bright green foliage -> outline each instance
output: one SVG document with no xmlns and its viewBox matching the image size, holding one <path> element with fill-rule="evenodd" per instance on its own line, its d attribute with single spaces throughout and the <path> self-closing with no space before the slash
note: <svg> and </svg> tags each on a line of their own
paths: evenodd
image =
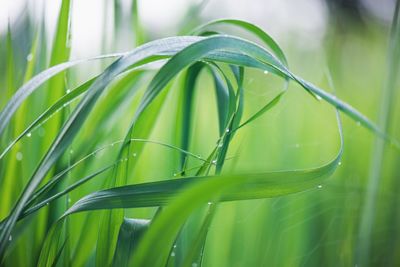
<svg viewBox="0 0 400 267">
<path fill-rule="evenodd" d="M 163 38 L 146 42 L 147 34 L 140 21 L 138 1 L 133 0 L 129 16 L 123 16 L 122 1 L 114 1 L 115 47 L 130 47 L 128 52 L 102 55 L 92 58 L 69 61 L 70 48 L 71 0 L 62 0 L 48 66 L 42 67 L 47 60 L 43 27 L 34 34 L 27 62 L 23 64 L 24 75 L 18 75 L 11 27 L 6 34 L 6 74 L 0 77 L 7 82 L 2 92 L 0 118 L 0 266 L 237 266 L 328 266 L 337 263 L 337 250 L 341 253 L 340 265 L 381 263 L 374 258 L 369 259 L 372 222 L 385 145 L 390 143 L 394 160 L 400 149 L 396 133 L 390 134 L 389 121 L 396 117 L 394 94 L 399 70 L 398 62 L 392 59 L 399 54 L 399 39 L 398 4 L 392 32 L 389 66 L 379 125 L 339 97 L 300 77 L 289 67 L 288 58 L 275 40 L 261 28 L 249 22 L 232 19 L 223 19 L 210 22 L 189 31 L 190 35 Z M 359 240 L 366 240 L 365 247 L 354 244 L 359 222 L 350 209 L 343 208 L 343 219 L 340 226 L 324 223 L 337 214 L 322 203 L 340 204 L 352 200 L 352 192 L 346 192 L 347 170 L 341 169 L 335 179 L 330 179 L 346 157 L 360 157 L 351 153 L 354 147 L 345 150 L 347 120 L 343 131 L 340 112 L 372 133 L 377 139 L 362 221 Z M 106 66 L 102 71 L 82 82 L 74 77 L 74 66 L 100 61 Z M 295 129 L 301 128 L 303 139 L 317 144 L 317 151 L 305 150 L 302 155 L 289 148 Z M 219 30 L 221 26 L 242 30 L 258 42 Z M 318 242 L 335 243 L 336 231 L 342 234 L 334 253 L 328 248 L 320 248 Z M 400 259 L 393 250 L 388 254 L 392 265 L 400 264 Z M 133 43 L 119 43 L 127 29 Z M 256 89 L 270 97 L 250 98 Z M 344 200 L 332 201 L 329 197 L 344 193 Z M 331 189 L 320 196 L 322 185 L 328 184 Z M 276 110 L 294 113 L 278 117 Z M 307 113 L 301 122 L 295 111 Z M 242 230 L 237 221 L 248 221 Z M 392 245 L 398 245 L 399 236 L 395 236 Z M 314 120 L 313 116 L 320 116 L 323 122 Z M 246 212 L 253 207 L 257 214 Z M 289 82 L 297 87 L 291 91 Z M 187 14 L 198 14 L 192 10 Z"/>
</svg>

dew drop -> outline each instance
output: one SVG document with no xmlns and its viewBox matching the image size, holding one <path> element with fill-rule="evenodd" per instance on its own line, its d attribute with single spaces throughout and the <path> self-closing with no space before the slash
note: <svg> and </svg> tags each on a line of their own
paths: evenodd
<svg viewBox="0 0 400 267">
<path fill-rule="evenodd" d="M 47 206 L 50 204 L 47 202 L 46 205 Z"/>
<path fill-rule="evenodd" d="M 223 143 L 219 143 L 218 146 L 218 147 L 222 148 L 220 147 L 223 147 Z"/>
<path fill-rule="evenodd" d="M 135 153 L 133 153 L 132 156 L 135 157 L 138 155 Z"/>
<path fill-rule="evenodd" d="M 322 185 L 318 185 L 318 189 L 321 189 L 322 187 Z"/>
<path fill-rule="evenodd" d="M 192 263 L 192 267 L 197 267 L 199 265 L 196 263 Z"/>
<path fill-rule="evenodd" d="M 72 91 L 69 89 L 67 90 L 66 91 L 67 95 L 68 94 Z"/>
<path fill-rule="evenodd" d="M 269 74 L 269 71 L 265 70 L 264 73 L 265 74 Z"/>
<path fill-rule="evenodd" d="M 11 241 L 12 241 L 12 235 L 10 235 L 8 240 Z"/>
<path fill-rule="evenodd" d="M 212 203 L 213 202 L 208 202 L 208 205 L 211 205 Z"/>
<path fill-rule="evenodd" d="M 171 257 L 174 257 L 175 256 L 175 252 L 171 252 Z"/>
<path fill-rule="evenodd" d="M 316 99 L 320 101 L 323 99 L 318 95 L 315 94 Z"/>
<path fill-rule="evenodd" d="M 68 203 L 71 203 L 71 198 L 69 198 L 67 199 Z"/>
<path fill-rule="evenodd" d="M 338 165 L 341 165 L 342 164 L 341 160 L 339 163 L 338 161 Z"/>
<path fill-rule="evenodd" d="M 177 175 L 178 174 L 174 173 L 173 176 L 176 177 Z"/>
<path fill-rule="evenodd" d="M 22 152 L 17 152 L 16 154 L 16 158 L 19 162 L 20 161 L 23 159 L 23 155 Z"/>
<path fill-rule="evenodd" d="M 72 149 L 68 152 L 71 154 L 75 153 L 74 152 Z"/>
<path fill-rule="evenodd" d="M 27 61 L 31 61 L 33 59 L 33 55 L 31 53 L 29 54 L 28 55 L 26 58 Z"/>
<path fill-rule="evenodd" d="M 175 249 L 176 249 L 177 245 L 176 244 L 172 247 Z"/>
<path fill-rule="evenodd" d="M 32 134 L 29 132 L 28 134 L 27 132 L 27 137 L 31 137 Z"/>
<path fill-rule="evenodd" d="M 226 130 L 227 133 L 231 131 L 230 130 L 228 127 Z"/>
<path fill-rule="evenodd" d="M 212 160 L 212 164 L 216 164 L 217 162 L 217 160 Z"/>
</svg>

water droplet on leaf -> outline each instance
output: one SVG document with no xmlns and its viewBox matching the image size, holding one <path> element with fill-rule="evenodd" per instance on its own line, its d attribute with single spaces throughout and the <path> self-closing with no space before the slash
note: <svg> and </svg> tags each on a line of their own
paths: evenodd
<svg viewBox="0 0 400 267">
<path fill-rule="evenodd" d="M 19 162 L 20 161 L 23 159 L 23 155 L 22 152 L 17 152 L 16 154 L 16 158 Z"/>
</svg>

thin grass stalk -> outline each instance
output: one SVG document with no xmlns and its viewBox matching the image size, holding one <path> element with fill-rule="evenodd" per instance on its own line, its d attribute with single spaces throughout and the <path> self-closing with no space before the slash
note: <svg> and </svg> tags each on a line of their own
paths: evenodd
<svg viewBox="0 0 400 267">
<path fill-rule="evenodd" d="M 361 216 L 360 226 L 356 253 L 356 264 L 360 266 L 368 266 L 371 262 L 371 243 L 373 226 L 375 221 L 376 207 L 376 203 L 382 177 L 383 166 L 384 162 L 386 145 L 385 141 L 378 137 L 375 137 L 368 179 L 367 190 L 365 195 L 364 204 Z M 395 92 L 397 87 L 400 67 L 399 61 L 400 53 L 400 19 L 399 15 L 400 5 L 400 1 L 398 0 L 395 7 L 387 58 L 387 76 L 384 83 L 380 106 L 379 119 L 378 123 L 381 129 L 387 133 L 389 129 L 391 114 L 394 109 Z"/>
</svg>

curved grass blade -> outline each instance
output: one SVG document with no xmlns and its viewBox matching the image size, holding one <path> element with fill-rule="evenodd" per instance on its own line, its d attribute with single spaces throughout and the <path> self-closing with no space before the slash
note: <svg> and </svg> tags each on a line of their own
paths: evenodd
<svg viewBox="0 0 400 267">
<path fill-rule="evenodd" d="M 286 91 L 282 91 L 270 101 L 263 107 L 249 118 L 244 122 L 239 125 L 238 127 L 234 128 L 233 128 L 232 132 L 233 132 L 239 129 L 255 120 L 261 116 L 266 112 L 274 107 L 280 100 L 283 95 Z"/>
<path fill-rule="evenodd" d="M 167 204 L 177 193 L 181 192 L 190 185 L 198 183 L 203 180 L 203 184 L 214 183 L 210 181 L 219 180 L 214 184 L 222 184 L 226 182 L 227 186 L 232 183 L 231 189 L 223 194 L 220 198 L 221 201 L 231 201 L 245 199 L 252 199 L 273 197 L 298 192 L 315 187 L 321 183 L 322 177 L 326 177 L 333 173 L 341 160 L 343 143 L 342 131 L 341 126 L 339 126 L 341 142 L 339 151 L 333 160 L 319 167 L 302 170 L 279 171 L 263 173 L 245 174 L 237 174 L 214 176 L 193 177 L 131 185 L 124 186 L 96 192 L 90 194 L 76 202 L 63 216 L 64 217 L 77 212 L 102 209 L 127 208 L 148 207 L 161 206 Z M 338 116 L 339 124 L 342 125 Z"/>
<path fill-rule="evenodd" d="M 123 222 L 120 227 L 117 244 L 113 260 L 113 266 L 119 267 L 130 266 L 129 264 L 136 248 L 144 232 L 146 231 L 150 224 L 150 220 L 136 219 L 124 218 Z"/>
<path fill-rule="evenodd" d="M 34 191 L 57 160 L 72 141 L 90 112 L 100 95 L 113 78 L 128 68 L 136 63 L 146 64 L 145 60 L 152 56 L 165 52 L 169 52 L 175 49 L 181 49 L 187 45 L 185 41 L 193 40 L 193 38 L 184 38 L 178 37 L 164 39 L 152 42 L 142 46 L 134 50 L 108 67 L 91 86 L 86 94 L 67 120 L 49 149 L 30 179 L 22 194 L 19 198 L 10 215 L 3 225 L 3 229 L 0 234 L 0 259 L 2 259 L 6 248 L 8 244 L 8 238 L 15 224 L 25 205 Z M 34 86 L 26 88 L 21 94 L 34 90 Z M 11 116 L 11 113 L 6 109 L 6 116 Z M 21 101 L 18 97 L 16 101 Z"/>
<path fill-rule="evenodd" d="M 186 255 L 182 266 L 191 266 L 195 265 L 198 266 L 202 266 L 203 259 L 204 255 L 204 250 L 206 242 L 208 231 L 214 217 L 216 210 L 217 204 L 209 202 L 208 205 L 208 209 L 205 217 L 203 220 L 201 227 L 194 240 L 190 246 L 189 253 Z"/>
<path fill-rule="evenodd" d="M 122 140 L 113 143 L 109 145 L 102 147 L 87 155 L 67 168 L 56 175 L 48 182 L 39 189 L 32 197 L 28 203 L 27 203 L 23 212 L 17 220 L 20 220 L 33 213 L 50 203 L 54 200 L 59 198 L 63 196 L 77 188 L 93 178 L 105 172 L 123 161 L 123 159 L 117 161 L 112 164 L 105 167 L 85 177 L 80 179 L 71 185 L 67 187 L 63 190 L 55 194 L 48 197 L 43 197 L 45 193 L 55 186 L 56 184 L 60 182 L 64 175 L 69 172 L 78 165 L 83 163 L 92 156 L 101 151 L 116 144 L 125 142 Z M 130 142 L 134 142 L 154 144 L 162 146 L 171 149 L 175 150 L 178 152 L 194 158 L 208 164 L 206 159 L 201 158 L 201 157 L 190 152 L 177 147 L 172 145 L 161 142 L 144 139 L 131 139 Z M 4 221 L 1 221 L 0 224 L 1 225 Z"/>
<path fill-rule="evenodd" d="M 207 23 L 198 27 L 192 31 L 192 34 L 198 34 L 202 32 L 207 28 L 214 26 L 222 25 L 224 24 L 236 26 L 245 30 L 252 33 L 264 42 L 268 46 L 281 62 L 288 66 L 287 60 L 280 46 L 276 43 L 274 39 L 259 27 L 256 25 L 242 20 L 232 19 L 219 19 Z"/>
<path fill-rule="evenodd" d="M 32 131 L 39 126 L 48 119 L 55 113 L 67 105 L 76 98 L 85 92 L 90 86 L 96 78 L 91 79 L 70 92 L 66 94 L 62 97 L 53 105 L 41 114 L 20 134 L 8 145 L 0 155 L 0 161 L 14 145 L 26 135 Z"/>
<path fill-rule="evenodd" d="M 7 103 L 7 104 L 0 113 L 0 136 L 4 130 L 7 126 L 11 118 L 15 112 L 25 99 L 37 89 L 41 85 L 52 77 L 61 72 L 67 69 L 80 64 L 90 61 L 103 59 L 110 58 L 121 57 L 126 53 L 118 53 L 114 54 L 104 55 L 92 58 L 71 61 L 59 64 L 45 70 L 35 76 L 25 84 L 17 90 L 17 91 Z"/>
<path fill-rule="evenodd" d="M 284 65 L 263 48 L 253 43 L 238 38 L 226 36 L 214 36 L 209 38 L 191 37 L 180 37 L 163 39 L 146 44 L 113 63 L 93 84 L 85 96 L 65 124 L 43 160 L 36 170 L 24 192 L 20 198 L 11 215 L 4 225 L 3 230 L 0 234 L 0 253 L 3 254 L 6 246 L 8 237 L 26 202 L 51 167 L 71 142 L 93 106 L 107 84 L 120 73 L 136 63 L 139 64 L 155 55 L 179 52 L 165 64 L 152 81 L 135 115 L 135 121 L 172 78 L 181 70 L 199 60 L 218 59 L 238 63 L 238 60 L 243 60 L 242 64 L 248 64 L 249 58 L 253 58 L 252 63 L 258 61 L 264 64 L 265 68 L 269 67 L 301 84 L 305 89 L 309 89 L 343 111 L 352 118 L 359 119 L 363 125 L 371 126 L 370 129 L 381 133 L 377 127 L 360 113 L 353 108 L 329 94 L 291 74 Z M 1 116 L 12 117 L 7 109 Z M 25 93 L 35 89 L 34 85 L 26 89 Z M 240 56 L 245 53 L 247 57 Z M 0 121 L 0 133 L 2 128 Z M 226 53 L 217 53 L 221 51 Z"/>
<path fill-rule="evenodd" d="M 90 194 L 77 202 L 65 213 L 64 217 L 76 212 L 103 209 L 145 207 L 166 205 L 169 201 L 173 201 L 174 210 L 165 215 L 161 212 L 162 223 L 155 222 L 156 227 L 151 227 L 149 237 L 145 236 L 145 245 L 140 244 L 135 262 L 139 266 L 162 266 L 168 257 L 169 249 L 167 254 L 160 256 L 158 251 L 163 251 L 163 247 L 171 247 L 182 224 L 194 208 L 208 201 L 214 201 L 218 196 L 221 201 L 227 201 L 271 197 L 293 193 L 317 187 L 323 179 L 329 176 L 337 167 L 342 155 L 342 133 L 340 120 L 338 116 L 341 144 L 337 156 L 330 162 L 320 167 L 306 170 L 300 170 L 254 174 L 196 177 L 142 184 L 119 187 Z M 160 228 L 169 231 L 165 242 L 155 242 L 154 238 L 159 238 Z M 171 217 L 175 217 L 173 225 L 166 223 Z M 149 253 L 158 253 L 152 259 L 148 258 Z M 184 192 L 182 196 L 177 199 L 176 194 Z M 149 252 L 150 247 L 155 248 Z M 145 250 L 147 256 L 143 257 Z M 188 200 L 191 207 L 188 207 Z"/>
</svg>

